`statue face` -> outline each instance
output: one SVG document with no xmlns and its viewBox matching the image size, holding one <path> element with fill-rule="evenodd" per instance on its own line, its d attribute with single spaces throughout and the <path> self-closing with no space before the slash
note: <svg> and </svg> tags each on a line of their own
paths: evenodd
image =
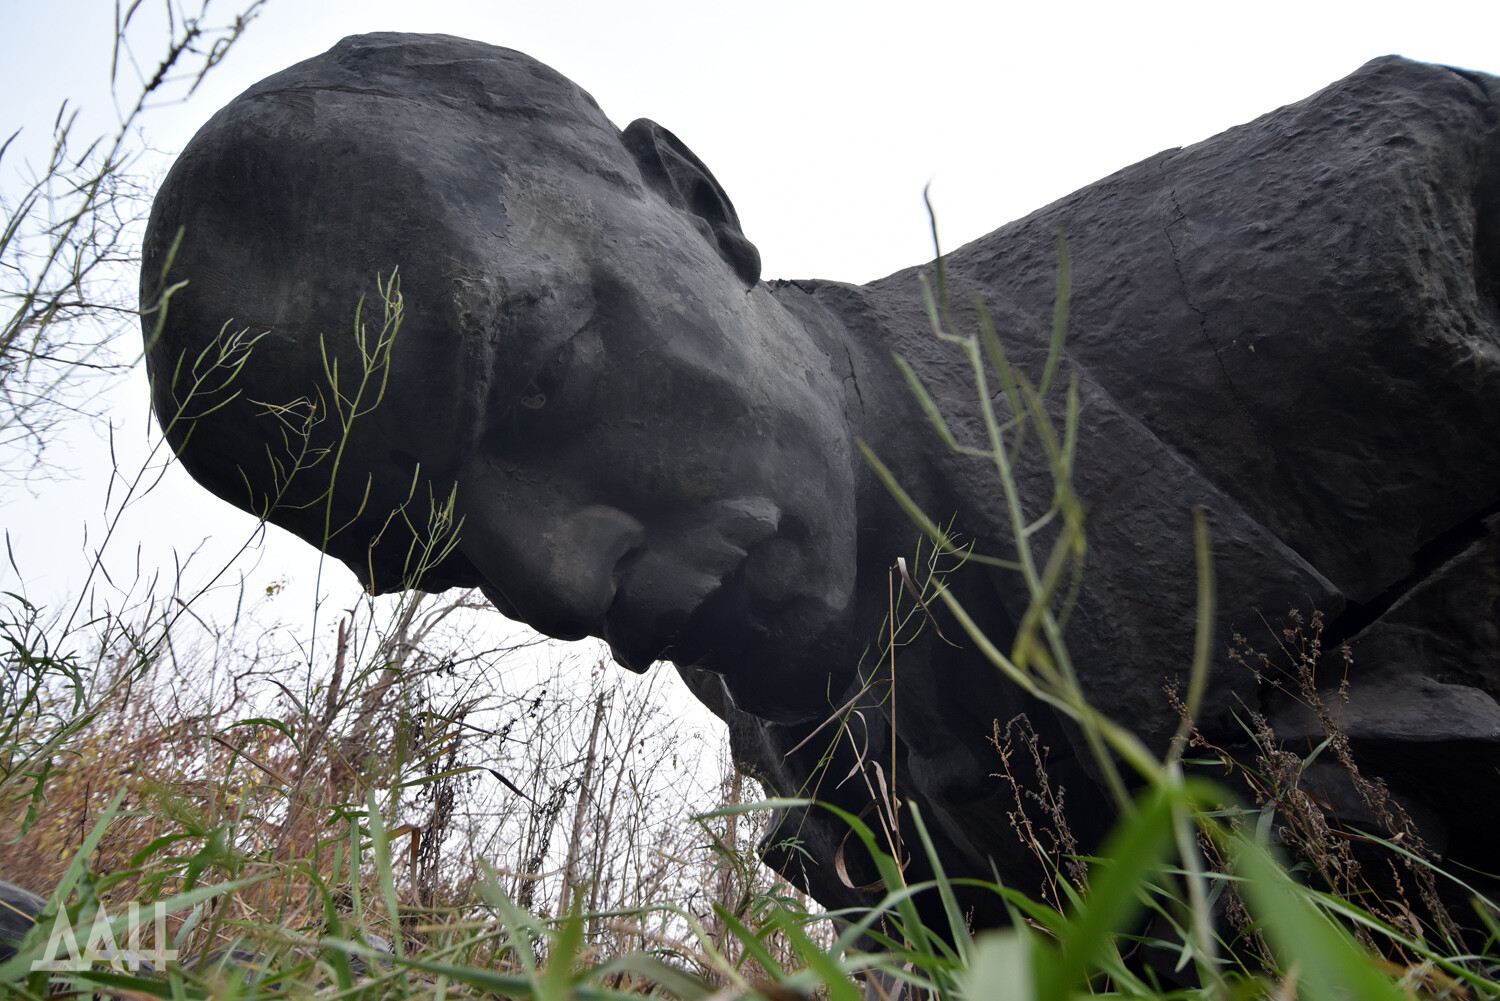
<svg viewBox="0 0 1500 1001">
<path fill-rule="evenodd" d="M 440 493 L 458 483 L 459 550 L 423 578 L 431 588 L 478 582 L 501 610 L 556 637 L 602 636 L 623 664 L 640 671 L 659 658 L 720 672 L 743 709 L 777 720 L 811 716 L 793 692 L 823 700 L 830 665 L 850 665 L 845 647 L 855 576 L 855 469 L 844 405 L 848 353 L 823 349 L 753 278 L 759 262 L 710 172 L 673 135 L 643 120 L 621 134 L 574 85 L 519 54 L 450 39 L 356 38 L 258 85 L 213 120 L 179 161 L 156 203 L 146 271 L 158 274 L 180 226 L 186 234 L 173 274 L 191 279 L 152 354 L 157 373 L 174 373 L 228 317 L 267 334 L 244 378 L 249 388 L 199 417 L 184 460 L 222 495 L 244 505 L 248 467 L 257 510 L 277 502 L 271 518 L 343 560 L 375 591 L 407 584 L 409 540 L 384 520 L 421 475 Z M 351 527 L 327 538 L 330 462 L 281 483 L 285 428 L 257 402 L 313 399 L 326 381 L 325 346 L 348 372 L 362 357 L 342 331 L 376 273 L 390 276 L 398 264 L 408 313 L 392 349 L 388 398 L 340 439 L 337 421 L 317 425 L 311 449 L 341 449 L 332 503 Z M 170 379 L 158 380 L 158 412 L 174 413 Z"/>
<path fill-rule="evenodd" d="M 829 657 L 849 619 L 855 576 L 855 489 L 841 356 L 830 355 L 759 285 L 748 291 L 716 253 L 692 216 L 670 207 L 649 190 L 632 190 L 580 172 L 554 172 L 548 177 L 508 177 L 502 197 L 509 228 L 492 280 L 506 288 L 504 321 L 547 347 L 512 384 L 528 378 L 518 397 L 494 403 L 473 456 L 460 473 L 461 551 L 486 578 L 485 592 L 502 611 L 558 638 L 603 637 L 620 663 L 641 671 L 660 658 L 721 673 L 741 708 L 770 719 L 806 718 L 817 710 L 799 703 L 797 691 L 826 702 L 825 674 L 849 658 Z"/>
</svg>

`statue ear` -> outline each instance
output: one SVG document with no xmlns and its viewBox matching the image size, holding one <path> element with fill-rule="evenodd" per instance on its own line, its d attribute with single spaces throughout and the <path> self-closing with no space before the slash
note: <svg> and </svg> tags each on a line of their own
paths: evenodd
<svg viewBox="0 0 1500 1001">
<path fill-rule="evenodd" d="M 719 254 L 748 286 L 753 286 L 760 277 L 760 254 L 744 235 L 732 203 L 711 172 L 687 146 L 670 131 L 647 119 L 637 119 L 622 132 L 622 143 L 637 163 L 646 182 L 674 207 L 696 216 L 706 224 L 713 244 Z"/>
</svg>

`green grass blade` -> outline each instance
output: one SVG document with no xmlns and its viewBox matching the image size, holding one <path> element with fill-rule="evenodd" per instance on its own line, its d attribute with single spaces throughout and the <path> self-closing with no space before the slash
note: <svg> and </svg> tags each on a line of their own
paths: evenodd
<svg viewBox="0 0 1500 1001">
<path fill-rule="evenodd" d="M 860 993 L 843 969 L 805 934 L 798 921 L 783 909 L 777 909 L 772 916 L 772 921 L 789 942 L 795 955 L 803 961 L 811 972 L 816 975 L 819 985 L 826 990 L 829 1001 L 861 1001 Z"/>
<path fill-rule="evenodd" d="M 1131 924 L 1142 909 L 1141 889 L 1161 870 L 1173 840 L 1174 799 L 1181 792 L 1155 786 L 1144 792 L 1133 815 L 1123 820 L 1109 838 L 1102 854 L 1108 863 L 1094 866 L 1084 907 L 1060 930 L 1060 960 L 1054 964 L 1045 964 L 1037 969 L 1038 994 L 1045 998 L 1069 996 L 1071 991 L 1086 990 L 1090 978 L 1113 947 L 1114 936 L 1131 931 Z"/>
<path fill-rule="evenodd" d="M 1377 969 L 1364 949 L 1312 902 L 1310 891 L 1294 882 L 1263 847 L 1242 836 L 1231 836 L 1230 845 L 1236 872 L 1242 879 L 1240 886 L 1253 915 L 1274 950 L 1284 977 L 1297 979 L 1297 998 L 1313 1001 L 1356 999 L 1360 1001 L 1409 1001 L 1409 996 Z"/>
<path fill-rule="evenodd" d="M 1022 925 L 1000 931 L 985 932 L 976 938 L 971 961 L 959 976 L 960 992 L 965 1001 L 1033 1001 L 1039 998 L 1034 972 L 1037 947 L 1034 934 Z"/>
</svg>

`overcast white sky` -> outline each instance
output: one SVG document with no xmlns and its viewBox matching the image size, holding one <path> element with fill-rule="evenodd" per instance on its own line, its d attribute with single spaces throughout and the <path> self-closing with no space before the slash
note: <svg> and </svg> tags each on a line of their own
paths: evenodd
<svg viewBox="0 0 1500 1001">
<path fill-rule="evenodd" d="M 1500 73 L 1500 3 L 1490 0 L 1407 2 L 1014 2 L 764 2 L 728 5 L 707 0 L 362 0 L 271 0 L 241 43 L 188 104 L 159 110 L 146 120 L 149 138 L 160 150 L 177 150 L 203 120 L 240 90 L 271 72 L 324 50 L 346 34 L 375 30 L 447 32 L 521 49 L 565 72 L 590 91 L 619 126 L 646 116 L 673 130 L 709 164 L 736 202 L 746 233 L 761 249 L 767 277 L 816 276 L 863 282 L 931 256 L 921 189 L 930 181 L 946 244 L 954 246 L 1161 148 L 1189 144 L 1312 92 L 1386 52 Z M 107 110 L 107 73 L 114 0 L 0 0 L 2 133 L 24 125 L 32 136 L 44 135 L 61 99 L 72 96 L 94 112 Z M 82 567 L 83 523 L 103 509 L 107 462 L 97 425 L 75 427 L 63 457 L 78 471 L 70 481 L 0 491 L 1 515 L 32 597 L 54 601 Z M 133 512 L 112 548 L 115 573 L 128 577 L 208 541 L 218 553 L 246 538 L 249 522 L 176 474 Z M 255 582 L 286 575 L 305 585 L 312 570 L 306 546 L 273 534 L 260 557 Z M 144 376 L 138 371 L 111 404 L 119 441 L 139 443 L 146 428 Z M 233 0 L 215 0 L 208 20 L 232 16 Z M 136 47 L 143 61 L 157 58 L 149 33 Z M 15 588 L 14 573 L 2 568 L 0 589 Z M 354 580 L 341 572 L 332 581 L 348 593 Z M 10 157 L 0 170 L 5 185 L 12 183 Z"/>
</svg>

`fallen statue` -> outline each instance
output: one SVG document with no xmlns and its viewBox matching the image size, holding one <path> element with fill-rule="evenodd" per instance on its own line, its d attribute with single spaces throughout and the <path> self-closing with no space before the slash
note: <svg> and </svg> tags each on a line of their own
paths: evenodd
<svg viewBox="0 0 1500 1001">
<path fill-rule="evenodd" d="M 1017 547 L 993 467 L 947 448 L 892 357 L 902 357 L 964 443 L 982 436 L 981 410 L 962 350 L 933 336 L 920 281 L 937 281 L 929 263 L 862 286 L 815 280 L 762 282 L 758 254 L 710 170 L 669 130 L 643 119 L 619 131 L 578 86 L 523 54 L 453 37 L 380 34 L 349 39 L 250 88 L 208 122 L 178 159 L 155 201 L 145 245 L 142 292 L 155 411 L 187 469 L 208 489 L 342 559 L 370 589 L 478 587 L 500 611 L 557 638 L 601 637 L 632 671 L 666 659 L 730 727 L 736 761 L 778 794 L 816 796 L 858 814 L 890 790 L 921 809 L 947 871 L 1030 886 L 1039 865 L 1008 819 L 1033 778 L 1003 781 L 995 740 L 1025 716 L 1085 849 L 1113 815 L 1079 731 L 1008 683 L 939 605 L 910 619 L 891 682 L 880 648 L 898 557 L 922 584 L 932 550 L 856 446 L 864 441 L 922 510 L 976 555 L 1014 560 Z M 1246 749 L 1257 718 L 1303 756 L 1325 735 L 1293 685 L 1230 661 L 1233 636 L 1273 649 L 1293 608 L 1318 629 L 1326 703 L 1369 774 L 1380 775 L 1445 859 L 1492 870 L 1500 800 L 1500 545 L 1500 136 L 1496 78 L 1386 57 L 1315 95 L 1195 146 L 1161 152 L 947 255 L 943 286 L 956 328 L 976 331 L 982 299 L 1017 370 L 1038 379 L 1051 341 L 1061 230 L 1071 253 L 1069 319 L 1057 386 L 1076 381 L 1079 411 L 1074 484 L 1087 514 L 1087 551 L 1065 626 L 1074 665 L 1091 702 L 1163 750 L 1180 721 L 1165 688 L 1183 683 L 1193 656 L 1197 580 L 1192 509 L 1207 511 L 1218 596 L 1212 680 L 1196 726 L 1208 742 Z M 870 869 L 852 854 L 837 872 L 844 827 L 816 808 L 790 812 L 765 846 L 768 860 L 830 907 L 861 903 Z M 1014 573 L 977 560 L 943 567 L 945 585 L 1003 650 L 1029 603 Z M 1016 476 L 1031 517 L 1047 509 L 1054 487 L 1047 464 L 1022 461 Z M 1324 768 L 1322 800 L 1364 822 L 1346 777 Z M 859 718 L 808 735 L 852 699 Z"/>
</svg>

